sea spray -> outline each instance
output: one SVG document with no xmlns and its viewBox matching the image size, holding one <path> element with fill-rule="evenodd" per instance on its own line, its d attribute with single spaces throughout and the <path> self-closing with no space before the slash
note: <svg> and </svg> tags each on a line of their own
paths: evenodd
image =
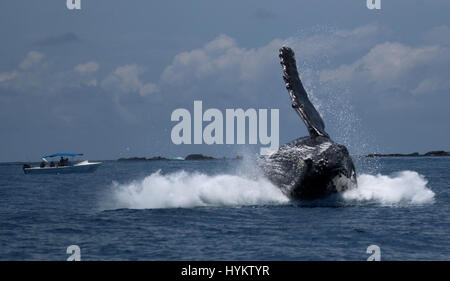
<svg viewBox="0 0 450 281">
<path fill-rule="evenodd" d="M 158 171 L 140 180 L 125 184 L 113 183 L 113 190 L 114 208 L 146 209 L 161 208 L 177 208 L 181 207 L 185 208 L 205 206 L 235 206 L 256 205 L 283 204 L 290 201 L 279 189 L 263 178 L 252 179 L 235 175 L 208 175 L 201 173 L 190 173 L 182 171 L 164 175 Z"/>
<path fill-rule="evenodd" d="M 342 195 L 342 197 L 346 202 L 373 203 L 386 206 L 387 205 L 418 205 L 422 204 L 433 203 L 435 195 L 434 192 L 427 187 L 427 180 L 421 175 L 414 171 L 402 171 L 389 176 L 379 174 L 375 175 L 363 174 L 358 177 L 358 188 L 346 191 Z"/>
<path fill-rule="evenodd" d="M 212 207 L 268 205 L 284 205 L 292 202 L 279 189 L 267 180 L 261 177 L 248 177 L 232 174 L 209 175 L 202 173 L 193 173 L 182 171 L 163 175 L 160 170 L 142 179 L 122 184 L 114 182 L 111 187 L 109 202 L 105 205 L 106 209 L 119 209 L 123 208 L 134 209 L 179 208 L 186 208 L 210 206 Z M 328 199 L 316 201 L 313 205 L 320 206 L 352 206 L 357 205 L 406 206 L 428 204 L 433 203 L 435 195 L 427 186 L 427 180 L 421 175 L 413 171 L 403 171 L 392 175 L 375 175 L 363 174 L 358 177 L 358 187 L 347 191 L 339 195 L 337 201 L 332 201 Z"/>
</svg>

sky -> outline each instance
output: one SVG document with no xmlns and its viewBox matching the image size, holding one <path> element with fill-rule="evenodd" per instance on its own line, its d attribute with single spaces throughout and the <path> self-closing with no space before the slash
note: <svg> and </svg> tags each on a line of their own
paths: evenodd
<svg viewBox="0 0 450 281">
<path fill-rule="evenodd" d="M 180 0 L 155 1 L 81 0 L 82 10 L 68 10 L 65 1 L 57 0 L 38 1 L 5 0 L 0 2 L 0 161 L 37 161 L 43 155 L 59 152 L 82 152 L 90 159 L 104 160 L 135 156 L 150 157 L 154 156 L 183 157 L 191 153 L 201 153 L 218 157 L 230 157 L 258 149 L 259 145 L 240 145 L 172 144 L 171 131 L 177 122 L 171 121 L 171 113 L 178 108 L 184 108 L 193 113 L 194 100 L 202 100 L 204 110 L 215 107 L 223 112 L 229 108 L 279 109 L 280 144 L 308 134 L 304 125 L 290 105 L 290 100 L 282 79 L 277 50 L 285 44 L 295 51 L 300 74 L 311 99 L 324 119 L 327 131 L 332 139 L 347 146 L 351 154 L 426 152 L 432 150 L 450 150 L 450 11 L 450 0 L 382 0 L 382 10 L 368 10 L 365 0 L 279 1 L 251 0 L 240 1 Z"/>
</svg>

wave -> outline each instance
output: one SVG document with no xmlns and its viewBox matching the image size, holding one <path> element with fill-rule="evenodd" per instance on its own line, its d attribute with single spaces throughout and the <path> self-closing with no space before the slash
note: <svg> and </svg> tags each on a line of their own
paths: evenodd
<svg viewBox="0 0 450 281">
<path fill-rule="evenodd" d="M 123 209 L 190 208 L 194 207 L 211 206 L 215 207 L 228 206 L 279 205 L 291 203 L 290 199 L 286 196 L 274 185 L 262 177 L 249 178 L 238 175 L 209 175 L 201 173 L 192 173 L 181 171 L 165 175 L 158 171 L 140 180 L 136 180 L 126 184 L 112 183 L 112 196 L 107 209 Z M 380 174 L 376 175 L 363 174 L 358 177 L 358 187 L 340 194 L 334 204 L 347 206 L 351 205 L 372 204 L 385 206 L 390 205 L 420 205 L 434 202 L 435 193 L 427 187 L 427 180 L 421 175 L 413 171 L 403 171 L 389 176 Z M 329 201 L 325 200 L 325 206 L 329 205 Z"/>
</svg>

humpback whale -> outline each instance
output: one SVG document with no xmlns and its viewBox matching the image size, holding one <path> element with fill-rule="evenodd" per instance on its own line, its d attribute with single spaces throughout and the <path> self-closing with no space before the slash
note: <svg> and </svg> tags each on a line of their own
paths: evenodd
<svg viewBox="0 0 450 281">
<path fill-rule="evenodd" d="M 300 79 L 296 65 L 295 54 L 291 48 L 284 46 L 279 51 L 280 62 L 283 70 L 283 77 L 289 94 L 291 98 L 292 106 L 304 122 L 309 132 L 309 136 L 297 139 L 280 147 L 276 152 L 261 159 L 260 165 L 266 177 L 281 189 L 284 194 L 293 199 L 310 200 L 323 198 L 334 193 L 341 192 L 350 188 L 356 187 L 356 174 L 352 159 L 346 147 L 333 142 L 325 130 L 325 125 L 319 113 L 309 99 Z"/>
</svg>

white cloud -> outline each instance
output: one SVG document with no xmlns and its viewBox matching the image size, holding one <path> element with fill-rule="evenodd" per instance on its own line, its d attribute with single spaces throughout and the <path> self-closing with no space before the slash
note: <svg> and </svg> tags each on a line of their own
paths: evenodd
<svg viewBox="0 0 450 281">
<path fill-rule="evenodd" d="M 151 97 L 174 95 L 191 99 L 195 97 L 204 98 L 210 95 L 221 97 L 224 102 L 246 101 L 250 103 L 261 101 L 273 101 L 280 97 L 276 95 L 282 88 L 281 74 L 278 57 L 278 50 L 283 44 L 292 47 L 296 53 L 299 69 L 308 89 L 318 87 L 322 83 L 346 83 L 351 92 L 375 95 L 387 95 L 394 89 L 416 95 L 420 95 L 430 92 L 447 91 L 450 87 L 444 74 L 450 71 L 450 52 L 448 47 L 437 43 L 417 47 L 395 42 L 380 43 L 380 36 L 386 31 L 378 25 L 374 24 L 346 30 L 324 30 L 315 32 L 309 36 L 292 37 L 285 39 L 274 39 L 265 45 L 254 48 L 243 47 L 234 39 L 226 35 L 221 35 L 198 48 L 177 54 L 154 83 L 145 79 L 145 68 L 136 64 L 129 64 L 117 67 L 101 80 L 96 76 L 100 67 L 98 62 L 90 61 L 77 65 L 65 71 L 53 71 L 42 53 L 32 50 L 16 68 L 8 72 L 0 73 L 0 86 L 10 86 L 24 90 L 31 87 L 40 87 L 56 93 L 62 88 L 83 85 L 94 87 L 98 86 L 113 94 L 117 103 L 122 95 L 136 94 L 143 97 Z M 446 34 L 450 29 L 444 26 L 435 28 L 423 36 L 438 39 L 440 34 Z M 339 65 L 341 61 L 352 62 Z"/>
<path fill-rule="evenodd" d="M 86 84 L 88 86 L 96 87 L 98 85 L 98 81 L 95 79 L 91 79 L 93 80 L 89 80 Z"/>
<path fill-rule="evenodd" d="M 413 47 L 398 43 L 387 42 L 382 44 L 377 45 L 373 48 L 365 55 L 351 64 L 345 64 L 335 69 L 322 71 L 319 79 L 323 82 L 329 82 L 348 83 L 349 86 L 359 90 L 366 89 L 364 92 L 368 94 L 387 94 L 393 89 L 414 94 L 423 94 L 433 92 L 437 90 L 442 90 L 442 85 L 449 85 L 444 74 L 450 72 L 450 49 L 440 46 L 433 46 Z"/>
<path fill-rule="evenodd" d="M 47 66 L 44 60 L 44 54 L 36 51 L 29 51 L 25 57 L 18 65 L 16 68 L 8 72 L 0 73 L 0 86 L 7 88 L 12 88 L 19 91 L 24 91 L 31 88 L 35 88 L 42 84 L 44 73 Z"/>
<path fill-rule="evenodd" d="M 147 96 L 160 92 L 160 89 L 169 89 L 170 94 L 185 95 L 203 94 L 208 91 L 211 93 L 219 91 L 223 94 L 224 98 L 243 97 L 256 99 L 261 98 L 261 94 L 273 95 L 263 91 L 268 84 L 280 86 L 280 75 L 277 56 L 279 47 L 286 43 L 295 49 L 302 62 L 322 53 L 337 53 L 354 49 L 354 44 L 345 43 L 351 41 L 365 44 L 380 31 L 377 25 L 369 25 L 350 30 L 340 30 L 328 32 L 328 34 L 316 35 L 304 38 L 275 39 L 267 44 L 257 48 L 246 48 L 241 46 L 232 38 L 226 35 L 221 35 L 197 49 L 180 53 L 175 56 L 171 64 L 166 67 L 159 78 L 153 83 L 142 78 L 146 69 L 136 64 L 123 65 L 116 68 L 102 80 L 97 80 L 94 76 L 100 68 L 99 62 L 91 61 L 77 65 L 66 71 L 54 71 L 44 60 L 44 54 L 34 51 L 29 52 L 17 68 L 9 72 L 0 73 L 0 83 L 23 90 L 39 87 L 47 89 L 56 93 L 61 87 L 82 85 L 95 86 L 99 85 L 104 89 L 115 94 L 137 93 L 141 96 Z M 81 77 L 75 78 L 73 72 L 79 73 Z"/>
<path fill-rule="evenodd" d="M 12 70 L 12 71 L 0 73 L 0 83 L 12 82 L 13 80 L 22 78 L 20 77 L 26 72 L 31 71 L 31 69 L 35 66 L 39 65 L 42 61 L 44 57 L 45 56 L 41 53 L 36 51 L 30 51 L 18 66 L 17 69 Z"/>
<path fill-rule="evenodd" d="M 127 65 L 121 66 L 116 68 L 114 72 L 109 75 L 102 81 L 102 85 L 106 90 L 121 94 L 136 93 L 142 96 L 146 96 L 150 94 L 158 92 L 158 87 L 152 83 L 147 83 L 143 82 L 140 78 L 141 74 L 145 72 L 144 68 L 134 64 L 132 65 Z"/>
<path fill-rule="evenodd" d="M 354 79 L 355 75 L 359 76 L 361 75 L 369 79 L 375 80 L 384 79 L 397 79 L 401 76 L 404 75 L 413 68 L 422 66 L 435 57 L 439 50 L 439 48 L 434 46 L 430 47 L 414 48 L 398 43 L 391 43 L 387 42 L 376 46 L 366 55 L 351 64 L 341 66 L 335 70 L 327 71 L 323 71 L 321 75 L 321 80 L 335 80 L 346 81 Z"/>
<path fill-rule="evenodd" d="M 39 95 L 52 95 L 64 93 L 61 89 L 73 87 L 77 87 L 81 85 L 94 87 L 98 85 L 96 78 L 92 75 L 98 70 L 99 66 L 97 62 L 89 62 L 84 64 L 80 64 L 74 67 L 66 70 L 54 69 L 54 65 L 45 59 L 45 54 L 35 51 L 30 51 L 22 61 L 11 71 L 0 73 L 0 87 L 13 89 L 19 93 Z M 73 75 L 75 72 L 82 74 L 81 76 Z"/>
<path fill-rule="evenodd" d="M 295 50 L 301 66 L 306 61 L 317 61 L 318 56 L 329 56 L 346 53 L 351 53 L 356 49 L 370 48 L 381 29 L 378 25 L 368 25 L 349 30 L 340 30 L 328 31 L 324 34 L 314 35 L 301 38 L 297 37 L 291 37 L 284 40 L 280 39 L 275 39 L 260 48 L 248 48 L 240 47 L 234 39 L 226 35 L 221 35 L 200 48 L 180 53 L 174 57 L 172 63 L 163 70 L 159 84 L 160 88 L 169 87 L 177 87 L 182 88 L 181 92 L 187 93 L 191 87 L 195 93 L 200 88 L 206 91 L 226 88 L 237 96 L 248 95 L 255 95 L 255 91 L 260 93 L 268 79 L 273 79 L 273 84 L 279 85 L 280 74 L 279 70 L 278 49 L 283 45 L 288 45 Z"/>
<path fill-rule="evenodd" d="M 7 82 L 7 81 L 12 80 L 16 77 L 17 77 L 18 73 L 15 69 L 14 71 L 8 72 L 6 72 L 0 73 L 0 83 Z"/>
<path fill-rule="evenodd" d="M 181 84 L 191 84 L 209 78 L 213 78 L 208 83 L 215 81 L 233 81 L 236 83 L 253 79 L 262 71 L 266 71 L 265 66 L 276 58 L 278 47 L 282 45 L 282 40 L 275 40 L 263 47 L 256 49 L 247 49 L 239 47 L 233 38 L 226 35 L 220 35 L 215 39 L 206 44 L 201 48 L 186 52 L 176 55 L 171 64 L 167 66 L 161 76 L 161 82 L 168 84 L 178 83 Z"/>
<path fill-rule="evenodd" d="M 19 68 L 23 70 L 28 70 L 32 67 L 40 63 L 44 57 L 45 56 L 41 53 L 36 51 L 30 51 L 22 62 L 20 63 Z"/>
<path fill-rule="evenodd" d="M 99 67 L 99 65 L 98 63 L 94 61 L 92 61 L 82 64 L 80 64 L 74 67 L 74 70 L 79 73 L 81 74 L 92 73 L 98 71 Z"/>
</svg>

